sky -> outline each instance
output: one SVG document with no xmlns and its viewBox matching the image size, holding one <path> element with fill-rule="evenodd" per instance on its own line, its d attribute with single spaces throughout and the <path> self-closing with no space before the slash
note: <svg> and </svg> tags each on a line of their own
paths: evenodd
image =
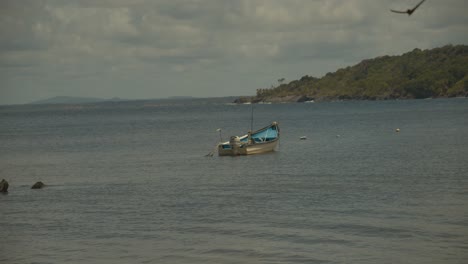
<svg viewBox="0 0 468 264">
<path fill-rule="evenodd" d="M 416 48 L 429 49 L 446 45 L 468 44 L 468 0 L 427 0 L 411 15 L 391 13 L 390 9 L 407 9 L 416 5 L 420 0 L 147 0 L 20 0 L 1 0 L 0 5 L 0 104 L 22 104 L 57 96 L 66 96 L 133 99 L 151 99 L 178 96 L 213 97 L 254 95 L 257 88 L 269 88 L 278 84 L 278 79 L 285 78 L 286 83 L 306 75 L 320 77 L 341 68 L 354 65 L 365 59 L 386 55 L 400 55 Z"/>
</svg>

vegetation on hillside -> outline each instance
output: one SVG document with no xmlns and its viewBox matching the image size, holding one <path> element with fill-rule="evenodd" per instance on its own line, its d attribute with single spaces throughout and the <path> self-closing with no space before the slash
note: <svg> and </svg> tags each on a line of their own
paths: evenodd
<svg viewBox="0 0 468 264">
<path fill-rule="evenodd" d="M 356 65 L 338 70 L 333 73 L 328 73 L 321 78 L 306 76 L 288 83 L 279 82 L 278 87 L 257 90 L 257 95 L 249 99 L 254 102 L 267 101 L 272 98 L 292 96 L 305 96 L 310 99 L 319 100 L 358 99 L 379 100 L 383 99 L 445 97 L 468 96 L 468 45 L 448 45 L 443 47 L 428 50 L 415 49 L 400 56 L 385 56 L 364 60 Z"/>
</svg>

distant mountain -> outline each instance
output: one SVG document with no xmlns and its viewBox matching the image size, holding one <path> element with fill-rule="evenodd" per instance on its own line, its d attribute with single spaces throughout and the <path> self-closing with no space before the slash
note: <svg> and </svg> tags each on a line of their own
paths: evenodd
<svg viewBox="0 0 468 264">
<path fill-rule="evenodd" d="M 194 99 L 197 97 L 187 96 L 171 96 L 166 99 L 179 99 L 177 100 L 182 99 L 180 100 L 189 99 Z"/>
<path fill-rule="evenodd" d="M 338 70 L 332 73 L 328 73 L 320 79 L 306 75 L 301 78 L 279 86 L 265 89 L 257 89 L 257 96 L 240 98 L 235 102 L 270 102 L 293 101 L 361 99 L 368 100 L 444 97 L 468 96 L 468 45 L 448 45 L 443 47 L 429 50 L 423 50 L 417 49 L 399 56 L 384 56 L 365 60 L 353 66 Z M 279 78 L 279 83 L 285 80 Z"/>
<path fill-rule="evenodd" d="M 70 104 L 87 103 L 91 103 L 104 101 L 106 100 L 101 98 L 81 97 L 61 96 L 58 96 L 54 97 L 42 100 L 35 101 L 30 103 L 31 104 Z"/>
<path fill-rule="evenodd" d="M 82 97 L 62 96 L 57 96 L 55 97 L 54 97 L 42 100 L 35 101 L 30 103 L 31 104 L 74 104 L 93 103 L 109 101 L 119 101 L 122 99 L 115 97 L 111 99 L 107 99 L 90 97 Z"/>
<path fill-rule="evenodd" d="M 106 106 L 113 105 L 113 103 L 117 102 L 121 105 L 132 106 L 159 106 L 163 105 L 192 104 L 219 104 L 230 103 L 239 96 L 213 97 L 208 97 L 204 98 L 202 97 L 180 96 L 175 96 L 166 98 L 152 99 L 123 99 L 115 97 L 108 99 L 89 97 L 56 96 L 48 99 L 36 101 L 28 104 L 40 105 L 43 104 L 94 104 L 106 107 Z"/>
</svg>

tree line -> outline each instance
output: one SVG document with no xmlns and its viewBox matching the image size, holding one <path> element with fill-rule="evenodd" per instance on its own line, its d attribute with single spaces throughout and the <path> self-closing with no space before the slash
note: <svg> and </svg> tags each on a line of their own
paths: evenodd
<svg viewBox="0 0 468 264">
<path fill-rule="evenodd" d="M 296 96 L 301 95 L 315 100 L 358 99 L 374 100 L 418 98 L 428 98 L 468 96 L 468 45 L 448 45 L 443 47 L 426 50 L 415 49 L 410 52 L 397 56 L 385 56 L 364 60 L 353 66 L 343 68 L 319 78 L 306 75 L 299 79 L 284 84 L 284 77 L 278 80 L 278 86 L 264 89 L 257 89 L 257 94 L 250 100 L 255 101 L 268 101 L 268 98 L 276 97 Z"/>
</svg>

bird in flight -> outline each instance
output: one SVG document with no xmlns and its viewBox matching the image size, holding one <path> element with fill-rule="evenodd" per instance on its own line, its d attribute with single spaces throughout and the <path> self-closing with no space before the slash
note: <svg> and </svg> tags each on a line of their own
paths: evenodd
<svg viewBox="0 0 468 264">
<path fill-rule="evenodd" d="M 402 11 L 394 10 L 391 9 L 391 11 L 395 13 L 399 13 L 411 15 L 425 0 L 422 0 L 422 1 L 418 3 L 415 7 L 411 9 L 407 9 L 406 11 Z"/>
</svg>

